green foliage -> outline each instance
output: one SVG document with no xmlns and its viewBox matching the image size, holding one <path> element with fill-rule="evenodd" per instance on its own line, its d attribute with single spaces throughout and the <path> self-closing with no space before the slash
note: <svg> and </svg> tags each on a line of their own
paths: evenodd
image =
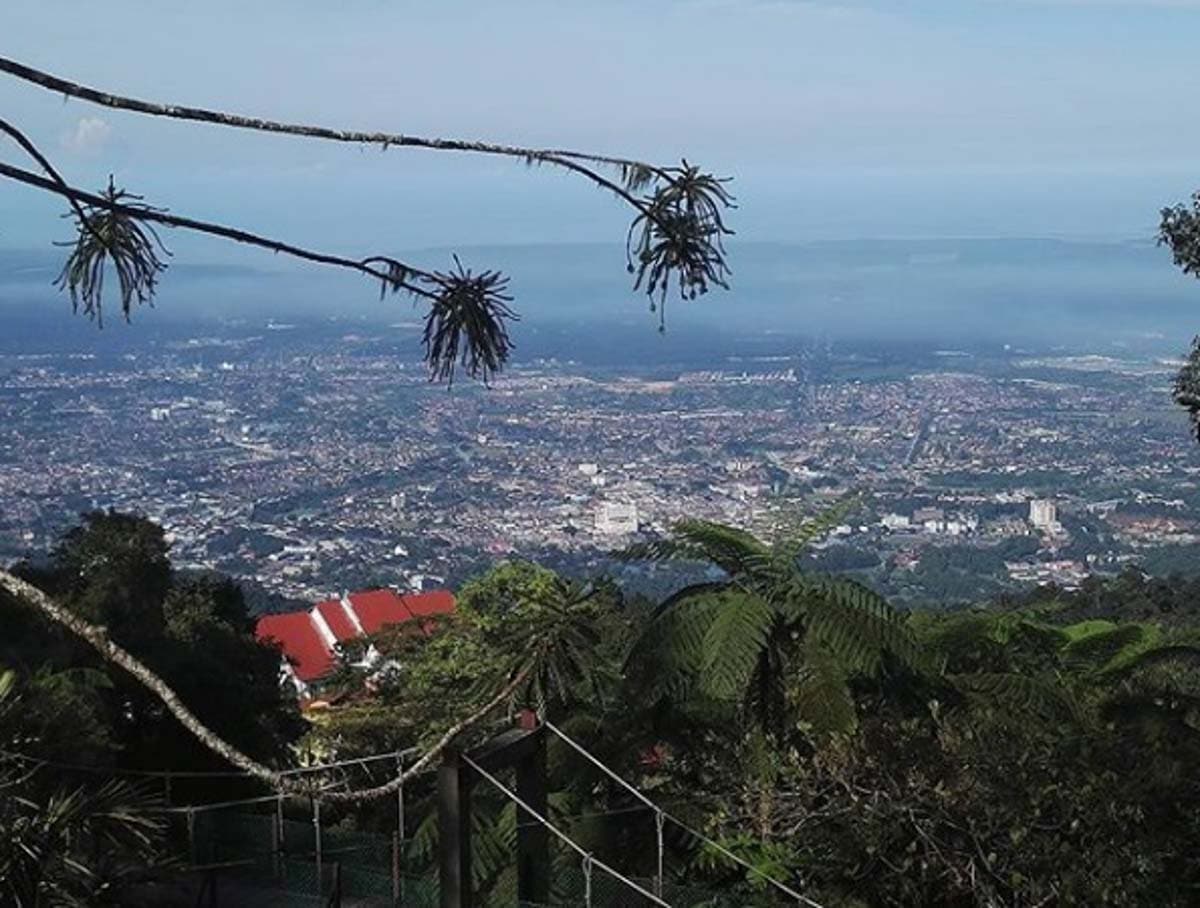
<svg viewBox="0 0 1200 908">
<path fill-rule="evenodd" d="M 586 748 L 693 827 L 703 829 L 760 870 L 827 905 L 956 908 L 990 905 L 1188 906 L 1200 889 L 1200 865 L 1187 844 L 1199 838 L 1200 638 L 1191 581 L 1155 581 L 1133 573 L 1069 594 L 952 612 L 899 613 L 866 586 L 805 570 L 803 549 L 831 519 L 827 514 L 767 543 L 737 528 L 687 520 L 668 538 L 638 546 L 629 557 L 700 560 L 721 577 L 683 588 L 652 609 L 633 608 L 609 582 L 580 583 L 526 562 L 505 562 L 463 586 L 456 615 L 391 627 L 369 640 L 381 658 L 370 670 L 344 666 L 332 708 L 314 715 L 310 749 L 345 758 L 430 742 L 521 676 L 511 707 L 538 706 Z M 274 683 L 275 655 L 248 642 L 249 619 L 237 588 L 221 578 L 161 573 L 159 536 L 138 522 L 95 518 L 62 545 L 39 579 L 137 644 L 193 705 L 235 735 L 281 728 L 293 714 Z M 7 602 L 10 634 L 0 642 L 0 716 L 0 747 L 68 757 L 69 737 L 55 734 L 53 717 L 67 711 L 81 719 L 69 725 L 107 758 L 186 767 L 191 755 L 139 693 Z M 643 879 L 656 862 L 654 817 L 573 750 L 550 741 L 548 759 L 552 817 L 591 853 Z M 482 786 L 474 800 L 473 879 L 486 904 L 511 904 L 516 812 Z M 762 880 L 681 834 L 667 834 L 667 864 L 692 886 L 717 892 L 721 905 L 777 904 Z M 405 793 L 418 835 L 407 856 L 411 867 L 429 867 L 437 843 L 431 786 L 418 780 Z M 30 831 L 71 786 L 51 785 L 28 794 L 21 818 L 0 803 L 0 815 Z M 389 803 L 346 816 L 343 822 L 392 828 Z M 573 858 L 555 872 L 563 904 L 579 899 Z M 110 851 L 138 868 L 136 841 L 124 839 Z M 469 747 L 494 731 L 483 727 L 459 739 Z M 138 560 L 150 565 L 147 586 L 138 585 Z M 255 717 L 234 716 L 241 701 Z"/>
<path fill-rule="evenodd" d="M 583 702 L 603 703 L 617 682 L 616 664 L 628 636 L 627 624 L 618 611 L 619 595 L 606 583 L 579 585 L 528 562 L 504 562 L 463 586 L 455 615 L 434 621 L 426 620 L 387 627 L 360 646 L 373 645 L 381 657 L 378 666 L 368 669 L 344 669 L 338 683 L 353 698 L 369 687 L 373 695 L 335 710 L 312 734 L 323 749 L 336 749 L 339 753 L 376 752 L 382 746 L 398 748 L 429 743 L 455 722 L 483 706 L 515 678 L 524 678 L 511 697 L 510 708 L 531 707 L 559 716 Z"/>
<path fill-rule="evenodd" d="M 670 538 L 636 546 L 622 553 L 627 558 L 703 560 L 725 572 L 727 580 L 682 590 L 659 607 L 631 654 L 631 674 L 661 676 L 653 691 L 682 700 L 697 699 L 750 709 L 762 729 L 780 737 L 800 725 L 824 731 L 850 731 L 855 725 L 847 684 L 852 676 L 879 676 L 887 659 L 912 670 L 924 668 L 921 655 L 903 618 L 875 593 L 852 581 L 805 573 L 797 561 L 804 547 L 842 516 L 838 510 L 805 523 L 772 546 L 739 529 L 695 519 L 677 523 Z"/>
<path fill-rule="evenodd" d="M 110 511 L 89 513 L 62 537 L 44 567 L 21 566 L 17 571 L 90 621 L 106 626 L 109 635 L 152 667 L 206 723 L 236 745 L 270 760 L 280 759 L 301 730 L 294 695 L 280 687 L 278 651 L 253 639 L 253 624 L 236 583 L 216 575 L 174 574 L 161 527 L 144 518 Z M 102 661 L 93 650 L 44 621 L 32 609 L 0 597 L 0 610 L 9 631 L 0 640 L 0 660 L 17 671 L 23 686 L 22 729 L 39 755 L 65 762 L 145 768 L 203 769 L 224 767 L 164 710 L 161 703 L 123 672 Z"/>
<path fill-rule="evenodd" d="M 125 783 L 110 780 L 96 787 L 63 789 L 39 797 L 28 780 L 13 772 L 0 780 L 0 902 L 16 906 L 83 906 L 127 904 L 128 889 L 146 879 L 160 859 L 164 824 L 149 811 L 155 804 L 153 797 Z"/>
<path fill-rule="evenodd" d="M 25 712 L 27 700 L 38 698 L 38 690 L 20 685 L 16 671 L 0 671 L 0 786 L 0 904 L 34 908 L 41 905 L 78 906 L 126 904 L 130 888 L 148 878 L 162 861 L 164 823 L 152 811 L 157 799 L 146 791 L 112 779 L 84 786 L 66 786 L 41 767 L 7 757 L 8 751 L 40 743 L 32 736 Z"/>
</svg>

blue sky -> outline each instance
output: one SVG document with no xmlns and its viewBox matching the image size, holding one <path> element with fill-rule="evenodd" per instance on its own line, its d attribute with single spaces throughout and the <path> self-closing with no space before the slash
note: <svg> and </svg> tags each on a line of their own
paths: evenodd
<svg viewBox="0 0 1200 908">
<path fill-rule="evenodd" d="M 1200 122 L 1188 111 L 1200 91 L 1200 0 L 844 0 L 665 0 L 633 2 L 385 2 L 381 0 L 212 0 L 190 5 L 132 0 L 100 4 L 45 0 L 4 0 L 0 13 L 0 53 L 98 87 L 154 99 L 340 126 L 587 148 L 671 161 L 683 155 L 736 178 L 743 238 L 782 241 L 865 236 L 1144 236 L 1152 232 L 1158 207 L 1200 186 Z M 0 76 L 0 111 L 31 134 L 77 184 L 99 185 L 106 174 L 172 209 L 343 251 L 385 251 L 452 244 L 618 239 L 627 217 L 619 205 L 572 179 L 503 161 L 394 150 L 387 153 L 152 120 L 62 99 Z M 19 187 L 0 184 L 0 245 L 25 248 L 63 235 L 59 205 Z M 221 246 L 173 239 L 210 260 L 235 255 Z"/>
</svg>

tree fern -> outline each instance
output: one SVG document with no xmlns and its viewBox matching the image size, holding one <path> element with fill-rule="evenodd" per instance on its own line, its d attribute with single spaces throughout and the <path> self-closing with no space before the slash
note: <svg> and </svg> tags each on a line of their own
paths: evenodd
<svg viewBox="0 0 1200 908">
<path fill-rule="evenodd" d="M 785 725 L 779 713 L 787 706 L 804 713 L 803 722 L 822 731 L 852 727 L 853 707 L 847 683 L 850 674 L 878 674 L 887 656 L 912 670 L 923 671 L 930 667 L 904 617 L 873 591 L 853 581 L 804 573 L 797 562 L 798 551 L 842 518 L 849 504 L 805 522 L 770 547 L 745 531 L 708 521 L 686 519 L 675 526 L 669 539 L 625 550 L 625 557 L 682 558 L 705 561 L 726 573 L 724 581 L 683 589 L 661 605 L 629 656 L 630 675 L 653 676 L 649 688 L 656 696 L 698 693 L 709 700 L 743 704 L 766 730 L 779 731 Z M 830 711 L 824 718 L 817 714 L 822 707 Z"/>
</svg>

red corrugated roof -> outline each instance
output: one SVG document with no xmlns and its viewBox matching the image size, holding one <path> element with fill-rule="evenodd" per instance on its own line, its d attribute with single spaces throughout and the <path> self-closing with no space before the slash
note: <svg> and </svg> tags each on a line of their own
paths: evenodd
<svg viewBox="0 0 1200 908">
<path fill-rule="evenodd" d="M 305 682 L 316 680 L 328 673 L 334 665 L 333 655 L 318 630 L 309 611 L 263 616 L 257 623 L 256 638 L 279 643 L 299 678 Z M 366 634 L 374 634 L 385 626 L 433 616 L 451 614 L 455 609 L 454 595 L 446 590 L 400 596 L 392 590 L 383 589 L 351 593 L 348 598 Z M 326 600 L 314 606 L 339 642 L 357 637 L 357 629 L 338 600 Z"/>
<path fill-rule="evenodd" d="M 374 634 L 386 625 L 410 620 L 413 616 L 404 605 L 400 596 L 389 589 L 351 593 L 348 598 L 366 634 Z"/>
<path fill-rule="evenodd" d="M 452 614 L 455 610 L 455 598 L 451 592 L 443 590 L 417 594 L 407 594 L 400 597 L 404 604 L 414 617 L 422 618 L 431 616 Z"/>
<path fill-rule="evenodd" d="M 352 639 L 358 635 L 358 630 L 350 619 L 342 605 L 340 599 L 330 599 L 317 604 L 315 608 L 327 624 L 339 643 Z"/>
<path fill-rule="evenodd" d="M 298 677 L 307 683 L 324 675 L 333 667 L 333 658 L 320 636 L 307 612 L 294 612 L 260 617 L 256 627 L 256 636 L 259 640 L 274 641 L 280 645 Z"/>
</svg>

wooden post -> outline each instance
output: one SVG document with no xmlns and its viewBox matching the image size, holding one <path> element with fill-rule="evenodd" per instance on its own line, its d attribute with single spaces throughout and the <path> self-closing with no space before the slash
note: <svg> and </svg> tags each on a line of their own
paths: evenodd
<svg viewBox="0 0 1200 908">
<path fill-rule="evenodd" d="M 547 904 L 550 900 L 549 836 L 547 828 L 518 807 L 517 865 L 518 869 L 518 901 L 524 903 Z M 519 759 L 516 766 L 516 795 L 544 818 L 547 814 L 546 758 L 545 739 L 543 735 L 536 735 L 536 747 Z"/>
<path fill-rule="evenodd" d="M 470 837 L 470 779 L 458 752 L 448 748 L 444 753 L 438 780 L 439 816 L 439 856 L 440 908 L 472 908 Z"/>
</svg>

